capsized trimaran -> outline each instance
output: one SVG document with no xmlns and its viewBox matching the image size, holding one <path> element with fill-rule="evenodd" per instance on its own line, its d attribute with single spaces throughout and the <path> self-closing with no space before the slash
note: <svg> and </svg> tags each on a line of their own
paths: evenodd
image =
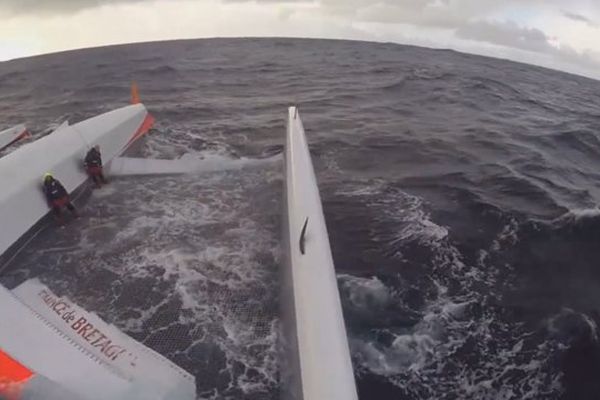
<svg viewBox="0 0 600 400">
<path fill-rule="evenodd" d="M 16 394 L 17 398 L 56 400 L 147 399 L 195 399 L 195 380 L 191 375 L 163 357 L 123 334 L 115 327 L 79 307 L 68 299 L 57 295 L 34 278 L 10 291 L 0 286 L 0 314 L 3 318 L 0 328 L 0 396 Z M 285 151 L 285 176 L 283 232 L 285 262 L 283 287 L 285 302 L 283 340 L 289 357 L 283 371 L 284 395 L 296 400 L 357 400 L 357 393 L 331 251 L 316 179 L 301 120 L 296 108 L 290 108 Z M 7 181 L 11 190 L 0 194 L 0 220 L 4 223 L 0 241 L 0 255 L 15 245 L 48 211 L 40 186 L 40 177 L 47 171 L 53 172 L 71 192 L 88 179 L 80 163 L 87 149 L 99 143 L 107 165 L 118 157 L 152 126 L 153 119 L 142 104 L 135 104 L 62 128 L 0 160 L 0 179 Z M 193 170 L 185 159 L 169 166 L 166 160 L 147 162 L 122 158 L 114 170 L 138 173 L 178 173 Z"/>
<path fill-rule="evenodd" d="M 91 146 L 100 145 L 104 162 L 108 163 L 123 153 L 130 145 L 147 132 L 152 125 L 153 119 L 142 103 L 121 108 L 60 129 L 26 146 L 22 147 L 0 159 L 0 180 L 6 189 L 0 192 L 0 221 L 2 221 L 2 231 L 0 235 L 0 256 L 25 235 L 50 211 L 42 190 L 42 177 L 48 171 L 58 178 L 69 192 L 73 192 L 87 181 L 88 177 L 83 166 L 83 158 Z"/>
</svg>

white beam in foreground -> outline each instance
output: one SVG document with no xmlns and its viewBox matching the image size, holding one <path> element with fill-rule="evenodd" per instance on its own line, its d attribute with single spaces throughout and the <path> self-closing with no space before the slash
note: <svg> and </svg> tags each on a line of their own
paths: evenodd
<svg viewBox="0 0 600 400">
<path fill-rule="evenodd" d="M 286 242 L 287 275 L 293 294 L 292 304 L 294 319 L 292 327 L 294 337 L 288 342 L 298 349 L 287 349 L 298 353 L 292 358 L 299 368 L 299 377 L 294 378 L 301 389 L 295 389 L 293 397 L 305 400 L 356 400 L 357 394 L 348 343 L 332 256 L 317 183 L 302 123 L 296 107 L 289 108 L 285 157 L 285 205 L 287 209 L 284 222 L 284 238 Z"/>
<path fill-rule="evenodd" d="M 120 157 L 113 159 L 107 169 L 108 176 L 132 176 L 155 175 L 168 175 L 215 172 L 229 171 L 258 166 L 274 161 L 278 161 L 280 157 L 276 156 L 265 159 L 254 159 L 244 158 L 236 159 L 219 155 L 212 155 L 199 158 L 191 154 L 186 154 L 178 159 L 156 159 L 136 158 Z"/>
</svg>

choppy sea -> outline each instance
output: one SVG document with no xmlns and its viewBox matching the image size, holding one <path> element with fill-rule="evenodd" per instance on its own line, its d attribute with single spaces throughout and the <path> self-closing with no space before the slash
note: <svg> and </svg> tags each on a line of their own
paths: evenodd
<svg viewBox="0 0 600 400">
<path fill-rule="evenodd" d="M 30 277 L 39 277 L 54 291 L 67 296 L 196 375 L 199 399 L 275 399 L 279 397 L 277 342 L 279 315 L 280 224 L 282 205 L 282 153 L 287 105 L 299 105 L 311 148 L 331 240 L 360 398 L 382 400 L 417 400 L 600 399 L 600 207 L 600 82 L 533 66 L 443 50 L 362 42 L 278 39 L 215 39 L 125 45 L 60 53 L 0 63 L 0 128 L 25 122 L 37 138 L 67 119 L 72 123 L 127 104 L 130 81 L 137 81 L 142 99 L 158 122 L 135 155 L 161 158 L 196 157 L 223 164 L 223 170 L 176 177 L 117 178 L 77 203 L 85 215 L 62 230 L 50 225 L 2 272 L 0 282 L 11 288 Z M 226 166 L 240 159 L 255 160 L 245 168 L 232 170 Z"/>
</svg>

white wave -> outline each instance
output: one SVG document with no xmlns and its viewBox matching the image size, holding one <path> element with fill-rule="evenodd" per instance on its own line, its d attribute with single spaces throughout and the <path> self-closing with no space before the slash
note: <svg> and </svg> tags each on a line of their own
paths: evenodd
<svg viewBox="0 0 600 400">
<path fill-rule="evenodd" d="M 483 310 L 483 316 L 474 317 L 470 311 L 471 306 L 477 307 L 482 298 L 467 290 L 466 295 L 457 295 L 442 283 L 434 281 L 438 296 L 426 304 L 417 323 L 409 327 L 378 328 L 373 331 L 351 334 L 350 344 L 355 365 L 360 375 L 367 373 L 386 377 L 389 382 L 399 387 L 416 398 L 436 400 L 443 395 L 462 400 L 477 399 L 512 399 L 516 397 L 534 400 L 545 394 L 556 394 L 562 391 L 560 372 L 549 372 L 547 360 L 556 352 L 556 344 L 550 340 L 533 349 L 526 343 L 531 332 L 522 332 L 518 326 L 498 320 L 494 313 Z M 386 307 L 402 297 L 387 297 L 391 290 L 376 278 L 364 278 L 340 276 L 342 292 L 351 291 L 346 296 L 351 300 L 347 306 L 363 309 L 374 303 L 373 299 L 383 299 Z M 470 359 L 468 366 L 462 364 L 465 351 L 473 351 L 478 360 Z M 373 318 L 382 310 L 377 307 L 370 307 Z M 383 334 L 388 339 L 382 340 L 378 338 Z M 463 264 L 460 268 L 469 270 Z"/>
<path fill-rule="evenodd" d="M 390 346 L 381 346 L 371 341 L 354 338 L 350 340 L 350 344 L 353 351 L 353 357 L 360 363 L 361 367 L 366 368 L 372 373 L 383 376 L 392 377 L 407 371 L 413 371 L 417 372 L 426 364 L 428 359 L 435 350 L 437 343 L 431 336 L 423 334 L 408 334 L 397 336 Z"/>
<path fill-rule="evenodd" d="M 546 327 L 551 335 L 555 337 L 562 342 L 564 338 L 564 334 L 565 328 L 564 324 L 568 324 L 571 330 L 574 323 L 583 322 L 584 325 L 589 331 L 590 338 L 597 343 L 599 339 L 598 332 L 598 328 L 597 324 L 593 318 L 584 313 L 576 311 L 566 307 L 561 309 L 558 313 L 546 319 Z M 567 341 L 570 341 L 570 336 L 567 336 Z"/>
<path fill-rule="evenodd" d="M 598 342 L 598 327 L 596 322 L 591 317 L 586 314 L 581 313 L 581 315 L 584 320 L 588 325 L 590 329 L 592 339 L 596 342 Z"/>
<path fill-rule="evenodd" d="M 519 227 L 518 221 L 514 218 L 511 218 L 509 222 L 504 226 L 502 230 L 497 237 L 492 243 L 491 249 L 495 251 L 499 251 L 505 246 L 511 246 L 517 243 L 519 239 L 518 237 Z"/>
<path fill-rule="evenodd" d="M 336 190 L 336 194 L 348 197 L 357 197 L 381 194 L 385 187 L 385 182 L 382 180 L 373 180 L 368 182 L 351 185 L 343 186 Z"/>
<path fill-rule="evenodd" d="M 368 182 L 363 182 L 346 187 L 336 191 L 336 194 L 348 197 L 361 199 L 368 207 L 374 210 L 374 222 L 383 224 L 396 223 L 396 231 L 392 234 L 380 234 L 373 232 L 373 239 L 381 242 L 395 252 L 399 254 L 398 247 L 406 243 L 414 241 L 431 246 L 436 246 L 448 236 L 448 229 L 433 222 L 429 213 L 425 211 L 423 201 L 417 197 L 396 189 L 390 189 L 383 181 L 375 180 Z"/>
<path fill-rule="evenodd" d="M 600 208 L 595 207 L 597 208 L 583 209 L 577 209 L 569 211 L 568 214 L 573 216 L 577 219 L 586 218 L 591 218 L 600 216 Z"/>
<path fill-rule="evenodd" d="M 389 290 L 376 276 L 368 279 L 342 274 L 338 274 L 338 280 L 343 290 L 348 293 L 348 299 L 354 308 L 365 311 L 373 310 L 375 308 L 382 308 L 389 304 L 391 300 L 391 295 Z"/>
<path fill-rule="evenodd" d="M 599 206 L 594 208 L 582 209 L 576 209 L 570 210 L 564 214 L 554 220 L 554 223 L 561 225 L 566 223 L 575 222 L 583 220 L 596 218 L 600 216 L 600 210 Z"/>
<path fill-rule="evenodd" d="M 401 202 L 403 208 L 399 209 L 395 209 L 392 207 L 387 207 L 385 213 L 389 219 L 394 219 L 399 222 L 399 229 L 394 240 L 401 242 L 415 240 L 428 245 L 436 245 L 448 236 L 448 229 L 433 222 L 429 214 L 423 208 L 423 201 L 417 197 L 402 193 L 394 195 L 390 200 L 393 202 L 397 201 Z"/>
</svg>

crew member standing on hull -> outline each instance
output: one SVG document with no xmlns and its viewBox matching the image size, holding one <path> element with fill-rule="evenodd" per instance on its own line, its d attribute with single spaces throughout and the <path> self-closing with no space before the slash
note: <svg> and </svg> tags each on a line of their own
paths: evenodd
<svg viewBox="0 0 600 400">
<path fill-rule="evenodd" d="M 79 214 L 71 202 L 68 193 L 62 184 L 49 173 L 44 174 L 44 183 L 43 181 L 44 191 L 48 203 L 51 207 L 59 224 L 64 224 L 64 220 L 62 214 L 62 208 L 65 207 L 77 218 L 79 218 Z"/>
<path fill-rule="evenodd" d="M 101 186 L 101 184 L 106 184 L 107 182 L 103 174 L 102 159 L 101 160 L 100 146 L 96 145 L 90 149 L 86 155 L 84 162 L 85 167 L 88 174 L 91 177 L 97 188 Z"/>
</svg>

